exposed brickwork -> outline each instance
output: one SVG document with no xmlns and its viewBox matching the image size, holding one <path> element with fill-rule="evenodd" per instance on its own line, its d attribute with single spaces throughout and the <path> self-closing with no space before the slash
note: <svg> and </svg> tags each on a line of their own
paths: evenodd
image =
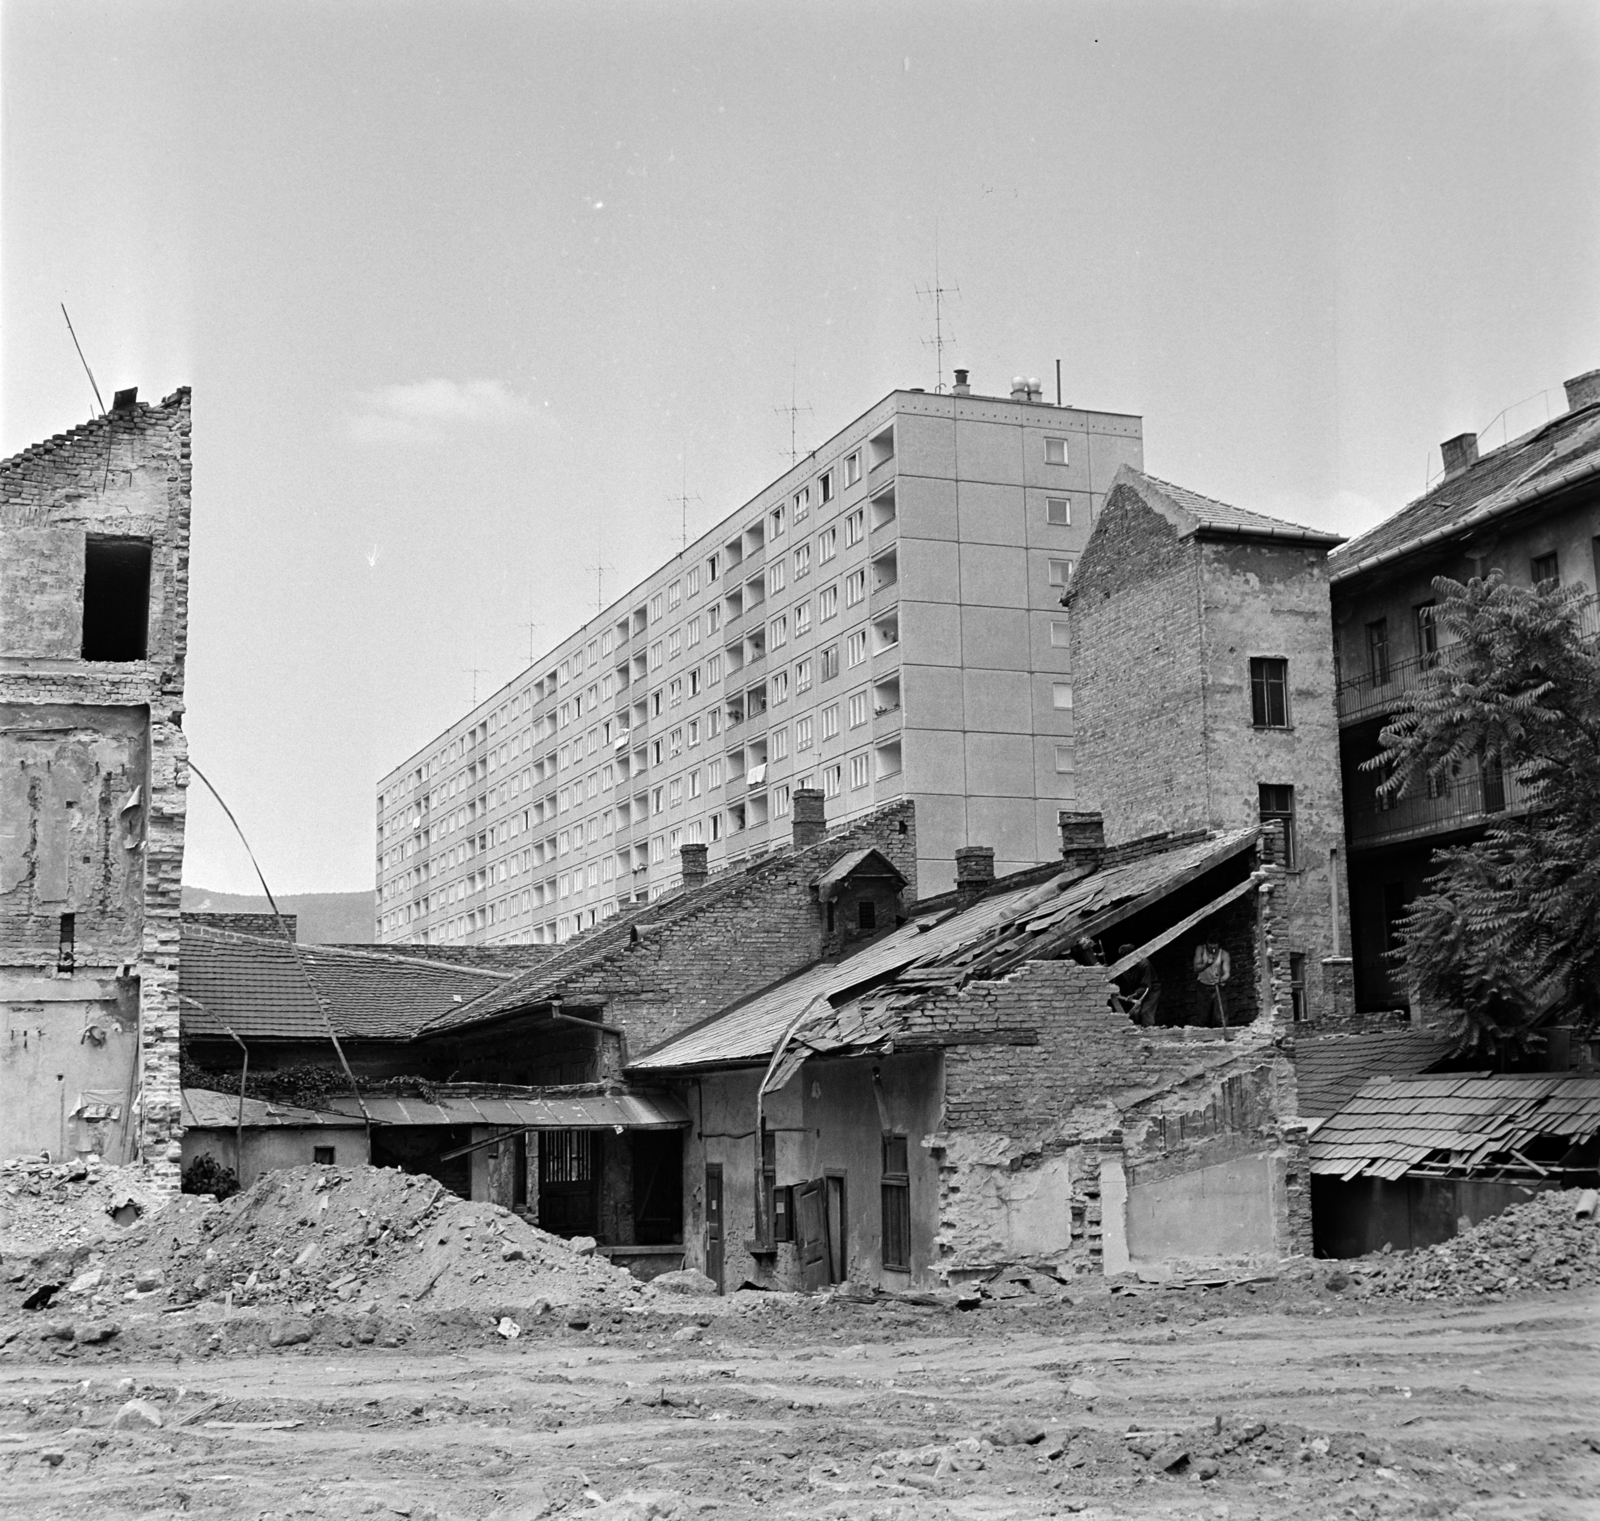
<svg viewBox="0 0 1600 1521">
<path fill-rule="evenodd" d="M 185 387 L 155 406 L 135 404 L 31 447 L 0 464 L 0 704 L 8 716 L 5 739 L 16 741 L 22 773 L 35 761 L 34 779 L 12 804 L 32 817 L 28 830 L 11 834 L 0 867 L 0 916 L 17 927 L 0 950 L 0 997 L 10 1021 L 39 1019 L 82 983 L 76 997 L 103 1004 L 110 980 L 136 978 L 138 991 L 137 1068 L 126 1085 L 134 1105 L 118 1147 L 139 1154 L 163 1181 L 176 1186 L 179 1156 L 178 995 L 179 914 L 187 771 L 182 721 L 187 628 L 191 472 L 189 391 Z M 145 540 L 151 545 L 146 658 L 113 664 L 82 659 L 85 542 L 92 537 Z M 48 869 L 59 839 L 84 840 L 86 826 L 114 879 L 127 870 L 128 886 L 107 897 L 100 880 L 93 891 Z M 68 767 L 44 766 L 29 716 L 51 707 L 71 714 L 53 744 L 73 752 Z M 137 794 L 106 759 L 106 744 L 131 724 L 137 732 Z M 55 949 L 66 913 L 83 918 L 73 970 L 60 969 Z M 59 786 L 39 779 L 69 771 L 101 779 L 94 794 L 69 799 Z M 53 1151 L 82 1144 L 52 1125 L 36 1146 Z M 0 1085 L 25 1081 L 15 1064 L 0 1067 Z M 104 1075 L 84 1072 L 75 1093 L 90 1090 Z M 24 1108 L 25 1096 L 6 1093 L 0 1101 Z"/>
<path fill-rule="evenodd" d="M 181 918 L 182 924 L 205 926 L 250 935 L 281 937 L 287 932 L 288 938 L 297 940 L 298 932 L 297 915 L 283 914 L 281 924 L 278 917 L 270 913 L 213 913 L 194 911 L 182 911 Z"/>
</svg>

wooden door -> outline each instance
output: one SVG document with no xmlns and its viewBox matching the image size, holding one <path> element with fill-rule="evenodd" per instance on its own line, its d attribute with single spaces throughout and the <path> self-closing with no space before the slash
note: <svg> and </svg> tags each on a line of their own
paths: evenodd
<svg viewBox="0 0 1600 1521">
<path fill-rule="evenodd" d="M 846 1179 L 843 1173 L 830 1173 L 825 1176 L 826 1200 L 826 1220 L 831 1282 L 844 1282 L 848 1275 L 848 1262 L 846 1246 Z"/>
<path fill-rule="evenodd" d="M 795 1190 L 795 1221 L 802 1287 L 808 1290 L 826 1287 L 831 1279 L 827 1208 L 823 1180 L 812 1180 L 797 1186 Z"/>
<path fill-rule="evenodd" d="M 707 1164 L 705 1179 L 706 1235 L 705 1248 L 706 1274 L 715 1281 L 719 1294 L 725 1292 L 723 1190 L 723 1174 L 721 1164 Z"/>
</svg>

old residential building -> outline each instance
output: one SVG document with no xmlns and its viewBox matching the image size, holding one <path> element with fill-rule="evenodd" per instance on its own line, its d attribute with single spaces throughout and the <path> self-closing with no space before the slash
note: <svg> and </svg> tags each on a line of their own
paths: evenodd
<svg viewBox="0 0 1600 1521">
<path fill-rule="evenodd" d="M 1444 475 L 1423 497 L 1329 556 L 1335 643 L 1340 674 L 1338 693 L 1339 751 L 1346 799 L 1357 1006 L 1370 1012 L 1405 1007 L 1409 998 L 1387 953 L 1397 944 L 1397 925 L 1427 875 L 1434 849 L 1471 838 L 1490 821 L 1528 806 L 1518 780 L 1491 761 L 1468 764 L 1451 783 L 1392 800 L 1376 796 L 1378 775 L 1361 767 L 1378 752 L 1380 733 L 1395 704 L 1440 657 L 1439 636 L 1432 619 L 1436 576 L 1462 581 L 1498 570 L 1515 586 L 1557 580 L 1595 589 L 1600 571 L 1600 370 L 1566 382 L 1567 412 L 1481 456 L 1475 435 L 1463 434 L 1442 444 Z M 1596 629 L 1592 604 L 1587 613 L 1589 631 Z"/>
<path fill-rule="evenodd" d="M 187 775 L 183 730 L 190 516 L 190 394 L 185 387 L 156 405 L 139 404 L 133 391 L 118 393 L 112 412 L 0 462 L 0 1004 L 6 1022 L 0 1060 L 0 1155 L 47 1152 L 55 1157 L 98 1153 L 118 1162 L 141 1157 L 175 1180 L 179 1155 L 178 990 L 179 904 Z"/>
<path fill-rule="evenodd" d="M 894 391 L 383 779 L 377 792 L 379 942 L 558 942 L 677 883 L 680 845 L 704 844 L 711 869 L 754 857 L 787 837 L 793 792 L 819 788 L 835 821 L 857 818 L 900 798 L 916 802 L 918 854 L 910 875 L 924 894 L 951 886 L 956 851 L 971 841 L 995 847 L 1000 871 L 1026 867 L 1053 850 L 1056 811 L 1076 796 L 1070 632 L 1059 602 L 1115 470 L 1142 460 L 1139 418 L 1047 405 L 1023 385 L 1008 398 L 973 395 L 961 371 L 953 395 Z"/>
<path fill-rule="evenodd" d="M 1164 830 L 1235 829 L 1280 819 L 1287 834 L 1285 921 L 1278 936 L 1294 1021 L 1328 1021 L 1349 1013 L 1349 938 L 1343 862 L 1344 828 L 1334 709 L 1328 556 L 1339 537 L 1230 506 L 1124 467 L 1114 480 L 1068 596 L 1074 631 L 1078 697 L 1078 760 L 1085 804 L 1101 809 L 1112 843 Z"/>
</svg>

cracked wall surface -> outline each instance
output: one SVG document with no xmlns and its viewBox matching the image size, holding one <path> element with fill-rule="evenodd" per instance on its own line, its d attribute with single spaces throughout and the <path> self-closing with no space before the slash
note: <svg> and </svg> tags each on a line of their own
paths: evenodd
<svg viewBox="0 0 1600 1521">
<path fill-rule="evenodd" d="M 190 394 L 185 387 L 154 406 L 135 402 L 0 462 L 0 1021 L 0 1153 L 101 1154 L 118 1161 L 141 1160 L 176 1187 L 180 1147 L 177 972 L 180 891 L 187 768 L 182 729 L 190 519 Z M 84 660 L 86 558 L 90 545 L 109 539 L 150 545 L 150 580 L 141 660 Z"/>
</svg>

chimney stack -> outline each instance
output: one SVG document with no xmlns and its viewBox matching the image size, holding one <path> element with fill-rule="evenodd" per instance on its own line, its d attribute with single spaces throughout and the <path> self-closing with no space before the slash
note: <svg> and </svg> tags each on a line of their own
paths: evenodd
<svg viewBox="0 0 1600 1521">
<path fill-rule="evenodd" d="M 952 387 L 952 394 L 958 396 L 968 396 L 972 393 L 969 383 L 969 370 L 957 367 L 954 371 L 954 383 Z"/>
<path fill-rule="evenodd" d="M 993 884 L 995 878 L 994 849 L 986 846 L 958 847 L 955 852 L 955 883 L 958 893 L 974 900 L 983 896 Z"/>
<path fill-rule="evenodd" d="M 1469 468 L 1478 459 L 1477 435 L 1469 432 L 1458 435 L 1443 442 L 1441 448 L 1446 479 L 1452 478 Z"/>
<path fill-rule="evenodd" d="M 1589 371 L 1565 381 L 1564 386 L 1569 412 L 1575 412 L 1583 408 L 1600 402 L 1600 369 Z"/>
<path fill-rule="evenodd" d="M 825 797 L 822 791 L 812 788 L 795 789 L 791 799 L 792 817 L 792 842 L 795 849 L 802 849 L 820 842 L 826 837 Z"/>
<path fill-rule="evenodd" d="M 708 846 L 703 843 L 691 843 L 680 846 L 682 884 L 685 891 L 691 891 L 704 885 L 708 878 Z"/>
<path fill-rule="evenodd" d="M 1098 870 L 1105 853 L 1104 822 L 1100 812 L 1080 812 L 1063 810 L 1058 813 L 1062 859 L 1067 866 L 1079 868 L 1086 874 Z"/>
</svg>

